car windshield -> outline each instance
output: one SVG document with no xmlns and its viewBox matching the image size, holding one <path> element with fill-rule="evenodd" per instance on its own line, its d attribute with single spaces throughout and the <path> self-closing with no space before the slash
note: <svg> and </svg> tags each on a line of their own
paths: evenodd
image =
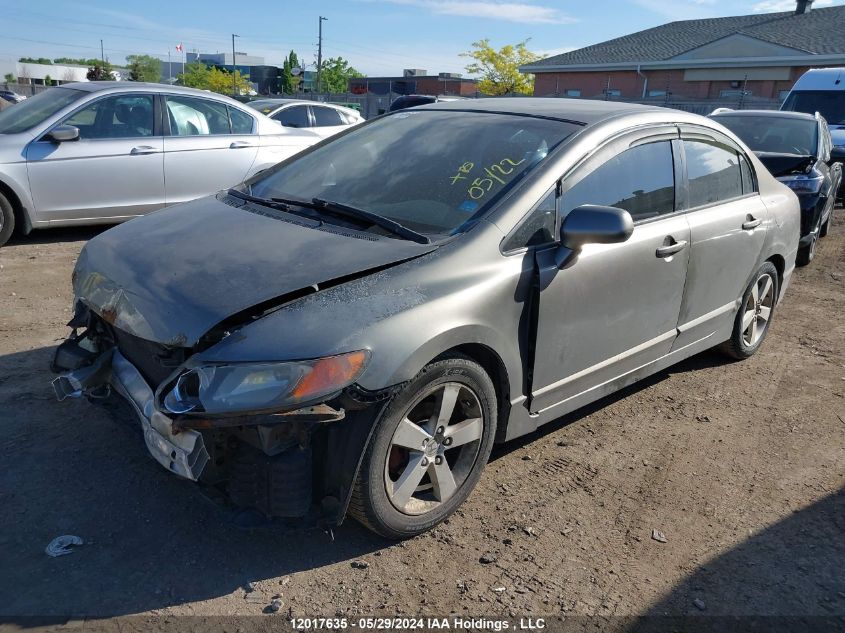
<svg viewBox="0 0 845 633">
<path fill-rule="evenodd" d="M 813 114 L 818 111 L 827 121 L 831 125 L 845 125 L 845 90 L 838 91 L 794 91 L 790 93 L 782 108 L 784 110 L 802 112 Z"/>
<path fill-rule="evenodd" d="M 0 112 L 0 134 L 12 134 L 26 131 L 38 125 L 85 94 L 85 91 L 66 88 L 52 88 L 27 99 L 16 105 Z"/>
<path fill-rule="evenodd" d="M 580 127 L 575 124 L 526 116 L 472 112 L 422 110 L 401 112 L 381 118 L 352 132 L 287 161 L 247 182 L 251 194 L 258 197 L 309 200 L 319 198 L 376 213 L 421 233 L 442 234 L 454 232 L 470 219 L 484 211 L 546 157 L 551 150 Z"/>
<path fill-rule="evenodd" d="M 752 151 L 809 155 L 816 155 L 818 146 L 818 124 L 814 119 L 792 118 L 781 116 L 718 115 L 713 118 L 736 134 Z"/>
</svg>

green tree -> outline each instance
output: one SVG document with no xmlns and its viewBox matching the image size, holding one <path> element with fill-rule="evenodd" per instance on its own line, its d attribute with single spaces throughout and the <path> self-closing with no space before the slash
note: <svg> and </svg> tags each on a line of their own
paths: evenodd
<svg viewBox="0 0 845 633">
<path fill-rule="evenodd" d="M 48 64 L 48 65 L 53 63 L 49 58 L 43 58 L 23 57 L 19 59 L 19 63 L 29 63 L 44 64 Z"/>
<path fill-rule="evenodd" d="M 320 81 L 321 85 L 319 89 L 325 92 L 346 92 L 348 89 L 348 81 L 350 78 L 363 77 L 364 75 L 349 65 L 349 62 L 341 57 L 337 57 L 324 60 L 321 68 Z"/>
<path fill-rule="evenodd" d="M 4 75 L 4 79 L 7 84 L 10 83 L 16 83 L 17 79 L 15 75 L 12 73 L 7 73 Z"/>
<path fill-rule="evenodd" d="M 154 82 L 159 82 L 161 78 L 161 61 L 154 57 L 149 55 L 127 55 L 126 58 L 129 70 L 129 81 Z"/>
<path fill-rule="evenodd" d="M 111 63 L 96 60 L 96 63 L 89 67 L 86 77 L 90 81 L 113 81 L 114 79 L 111 73 L 113 69 Z"/>
<path fill-rule="evenodd" d="M 53 84 L 53 80 L 49 74 L 46 74 L 44 78 L 44 85 L 46 86 L 50 86 Z"/>
<path fill-rule="evenodd" d="M 200 62 L 193 62 L 186 65 L 184 73 L 177 75 L 181 85 L 216 92 L 222 94 L 232 94 L 233 80 L 231 72 L 214 67 L 208 67 Z M 235 82 L 238 94 L 248 93 L 252 87 L 247 76 L 241 75 L 240 71 L 235 71 Z"/>
<path fill-rule="evenodd" d="M 286 94 L 295 94 L 301 81 L 301 76 L 294 76 L 291 71 L 295 68 L 301 68 L 297 54 L 292 49 L 283 64 L 282 74 L 280 78 L 280 91 Z"/>
<path fill-rule="evenodd" d="M 99 64 L 102 62 L 97 58 L 88 58 L 90 59 L 76 58 L 61 57 L 59 58 L 54 58 L 54 63 L 59 64 L 78 65 L 83 66 L 87 66 L 91 67 Z"/>
<path fill-rule="evenodd" d="M 534 75 L 520 73 L 519 67 L 537 60 L 541 57 L 527 49 L 527 39 L 515 45 L 507 45 L 497 50 L 490 45 L 489 39 L 482 39 L 472 44 L 473 50 L 460 55 L 475 60 L 466 66 L 467 73 L 482 75 L 478 85 L 480 92 L 492 95 L 502 95 L 512 93 L 533 94 Z"/>
</svg>

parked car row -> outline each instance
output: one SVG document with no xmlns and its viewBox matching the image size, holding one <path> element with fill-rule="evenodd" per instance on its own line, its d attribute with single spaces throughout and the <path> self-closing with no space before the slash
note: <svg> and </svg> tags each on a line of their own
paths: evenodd
<svg viewBox="0 0 845 633">
<path fill-rule="evenodd" d="M 75 307 L 71 335 L 55 352 L 57 397 L 120 395 L 132 405 L 151 456 L 175 475 L 222 488 L 235 504 L 271 516 L 317 518 L 331 526 L 349 514 L 384 537 L 403 538 L 421 533 L 449 517 L 476 486 L 494 444 L 531 433 L 540 426 L 715 345 L 732 358 L 745 359 L 761 348 L 794 271 L 801 229 L 800 201 L 734 133 L 710 119 L 672 110 L 627 104 L 557 99 L 489 99 L 442 102 L 391 112 L 314 146 L 211 196 L 142 217 L 104 232 L 86 243 L 73 272 Z M 232 102 L 194 104 L 195 95 L 164 90 L 150 98 L 153 120 L 139 102 L 109 109 L 105 127 L 128 126 L 153 138 L 160 128 L 165 157 L 174 129 L 199 142 L 205 129 L 228 121 L 231 134 L 244 112 Z M 82 118 L 70 104 L 49 115 L 15 147 L 34 146 L 44 155 L 83 144 L 66 141 L 100 125 L 100 116 Z M 129 166 L 100 183 L 133 187 Z M 72 188 L 55 170 L 51 186 Z M 188 181 L 199 166 L 174 177 Z M 263 122 L 254 124 L 263 144 Z"/>
<path fill-rule="evenodd" d="M 833 144 L 828 126 L 821 115 L 782 111 L 732 111 L 723 109 L 711 115 L 712 119 L 724 125 L 738 136 L 757 156 L 773 175 L 796 193 L 801 204 L 801 235 L 797 263 L 806 266 L 814 257 L 818 239 L 827 235 L 837 197 L 842 181 L 842 163 L 832 157 Z"/>
<path fill-rule="evenodd" d="M 7 241 L 17 223 L 24 235 L 33 229 L 69 225 L 114 223 L 195 198 L 241 182 L 255 174 L 322 140 L 322 136 L 308 129 L 289 129 L 232 99 L 206 91 L 133 82 L 92 82 L 68 84 L 45 91 L 0 113 L 0 246 Z"/>
</svg>

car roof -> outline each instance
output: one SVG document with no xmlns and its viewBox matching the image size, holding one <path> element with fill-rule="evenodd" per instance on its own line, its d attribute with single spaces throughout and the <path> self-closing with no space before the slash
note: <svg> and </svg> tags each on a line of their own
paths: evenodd
<svg viewBox="0 0 845 633">
<path fill-rule="evenodd" d="M 635 104 L 581 99 L 551 98 L 506 98 L 495 98 L 464 99 L 452 101 L 440 101 L 413 109 L 418 110 L 470 111 L 545 117 L 590 125 L 621 115 L 651 112 L 671 112 L 665 108 Z"/>
<path fill-rule="evenodd" d="M 751 116 L 755 117 L 784 118 L 795 119 L 816 120 L 814 115 L 806 113 L 793 111 L 769 110 L 743 110 L 739 111 L 733 110 L 710 114 L 710 118 L 716 118 L 730 116 Z"/>
<path fill-rule="evenodd" d="M 92 93 L 97 92 L 114 90 L 129 91 L 143 91 L 170 92 L 190 94 L 206 97 L 210 95 L 240 103 L 228 96 L 213 92 L 199 89 L 158 83 L 126 81 L 92 81 L 88 82 L 82 82 L 68 83 L 57 87 L 83 91 Z"/>
</svg>

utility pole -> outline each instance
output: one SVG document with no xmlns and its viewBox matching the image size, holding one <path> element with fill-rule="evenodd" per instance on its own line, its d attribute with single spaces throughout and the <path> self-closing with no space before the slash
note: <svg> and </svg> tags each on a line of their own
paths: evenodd
<svg viewBox="0 0 845 633">
<path fill-rule="evenodd" d="M 316 85 L 316 92 L 319 94 L 321 90 L 321 77 L 322 55 L 322 22 L 328 19 L 319 15 L 318 42 L 317 74 Z"/>
<path fill-rule="evenodd" d="M 232 64 L 233 96 L 237 94 L 237 84 L 235 75 L 236 63 L 235 38 L 240 36 L 232 33 L 232 48 L 233 60 Z"/>
<path fill-rule="evenodd" d="M 100 39 L 101 56 L 101 60 L 103 63 L 104 65 L 105 61 L 104 54 L 103 41 L 104 40 Z"/>
</svg>

